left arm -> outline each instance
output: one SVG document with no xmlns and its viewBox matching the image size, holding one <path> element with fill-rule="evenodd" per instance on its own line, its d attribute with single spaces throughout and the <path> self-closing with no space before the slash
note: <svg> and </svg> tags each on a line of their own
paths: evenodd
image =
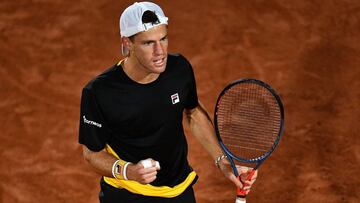
<svg viewBox="0 0 360 203">
<path fill-rule="evenodd" d="M 199 105 L 191 110 L 186 109 L 185 111 L 186 119 L 192 133 L 202 145 L 208 152 L 214 160 L 220 156 L 224 154 L 220 146 L 216 137 L 213 124 L 210 118 L 203 105 L 199 101 Z M 219 164 L 219 167 L 225 176 L 237 186 L 237 187 L 242 188 L 243 184 L 236 178 L 232 171 L 231 165 L 227 159 L 222 159 Z M 254 182 L 244 181 L 249 184 Z M 254 176 L 256 179 L 257 172 Z"/>
</svg>

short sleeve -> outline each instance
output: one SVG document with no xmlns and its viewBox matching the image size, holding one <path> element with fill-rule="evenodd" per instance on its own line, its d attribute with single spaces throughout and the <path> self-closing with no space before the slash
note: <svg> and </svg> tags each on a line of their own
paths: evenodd
<svg viewBox="0 0 360 203">
<path fill-rule="evenodd" d="M 198 98 L 196 86 L 196 82 L 194 72 L 192 67 L 190 63 L 187 60 L 188 67 L 189 67 L 188 71 L 189 73 L 188 78 L 189 76 L 189 82 L 188 86 L 189 90 L 188 92 L 187 99 L 185 106 L 186 109 L 192 109 L 198 106 Z"/>
<path fill-rule="evenodd" d="M 104 148 L 106 143 L 110 136 L 110 132 L 107 128 L 104 120 L 92 90 L 88 89 L 89 88 L 84 88 L 82 92 L 80 112 L 79 140 L 79 143 L 84 145 L 88 148 L 93 151 L 99 151 Z"/>
</svg>

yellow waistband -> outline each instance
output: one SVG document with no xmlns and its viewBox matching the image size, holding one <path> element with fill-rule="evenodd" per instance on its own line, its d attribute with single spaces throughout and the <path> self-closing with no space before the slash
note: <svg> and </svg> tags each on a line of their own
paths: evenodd
<svg viewBox="0 0 360 203">
<path fill-rule="evenodd" d="M 183 182 L 173 187 L 165 186 L 153 186 L 149 184 L 144 185 L 139 183 L 135 181 L 127 180 L 120 180 L 112 178 L 106 177 L 104 177 L 104 181 L 110 185 L 117 188 L 123 188 L 133 193 L 148 196 L 152 196 L 170 198 L 175 197 L 179 195 L 186 190 L 187 187 L 192 184 L 192 183 L 196 177 L 196 174 L 193 170 Z"/>
<path fill-rule="evenodd" d="M 146 196 L 152 196 L 170 198 L 175 197 L 179 195 L 186 190 L 186 188 L 192 184 L 195 179 L 197 175 L 194 171 L 192 171 L 183 182 L 173 187 L 165 186 L 153 186 L 149 184 L 142 184 L 135 181 L 129 180 L 119 180 L 114 178 L 106 177 L 104 175 L 104 181 L 108 184 L 116 188 L 122 189 L 120 188 L 122 188 L 136 194 L 140 194 Z M 105 149 L 111 154 L 119 158 L 119 157 L 112 149 L 108 144 Z"/>
</svg>

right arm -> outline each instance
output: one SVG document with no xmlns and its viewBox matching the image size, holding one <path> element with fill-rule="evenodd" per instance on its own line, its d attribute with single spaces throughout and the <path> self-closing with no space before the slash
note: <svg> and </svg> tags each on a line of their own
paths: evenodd
<svg viewBox="0 0 360 203">
<path fill-rule="evenodd" d="M 113 177 L 112 172 L 112 167 L 114 163 L 117 159 L 113 156 L 105 151 L 104 150 L 97 152 L 92 151 L 83 144 L 83 154 L 84 158 L 94 169 L 98 173 L 103 176 L 109 177 Z M 130 163 L 127 167 L 126 174 L 128 179 L 136 181 L 142 184 L 147 184 L 152 182 L 156 179 L 157 171 L 155 161 L 152 161 L 153 165 L 151 166 L 153 167 L 145 168 L 140 162 L 136 164 Z"/>
</svg>

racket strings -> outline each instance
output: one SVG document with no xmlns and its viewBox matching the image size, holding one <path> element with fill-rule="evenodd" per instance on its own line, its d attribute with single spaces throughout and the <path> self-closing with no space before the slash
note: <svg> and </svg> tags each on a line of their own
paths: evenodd
<svg viewBox="0 0 360 203">
<path fill-rule="evenodd" d="M 281 118 L 279 105 L 275 98 L 268 89 L 255 83 L 241 83 L 231 87 L 221 98 L 218 104 L 217 119 L 219 131 L 224 145 L 233 153 L 247 159 L 253 159 L 261 156 L 271 148 L 277 138 L 280 127 Z"/>
</svg>

